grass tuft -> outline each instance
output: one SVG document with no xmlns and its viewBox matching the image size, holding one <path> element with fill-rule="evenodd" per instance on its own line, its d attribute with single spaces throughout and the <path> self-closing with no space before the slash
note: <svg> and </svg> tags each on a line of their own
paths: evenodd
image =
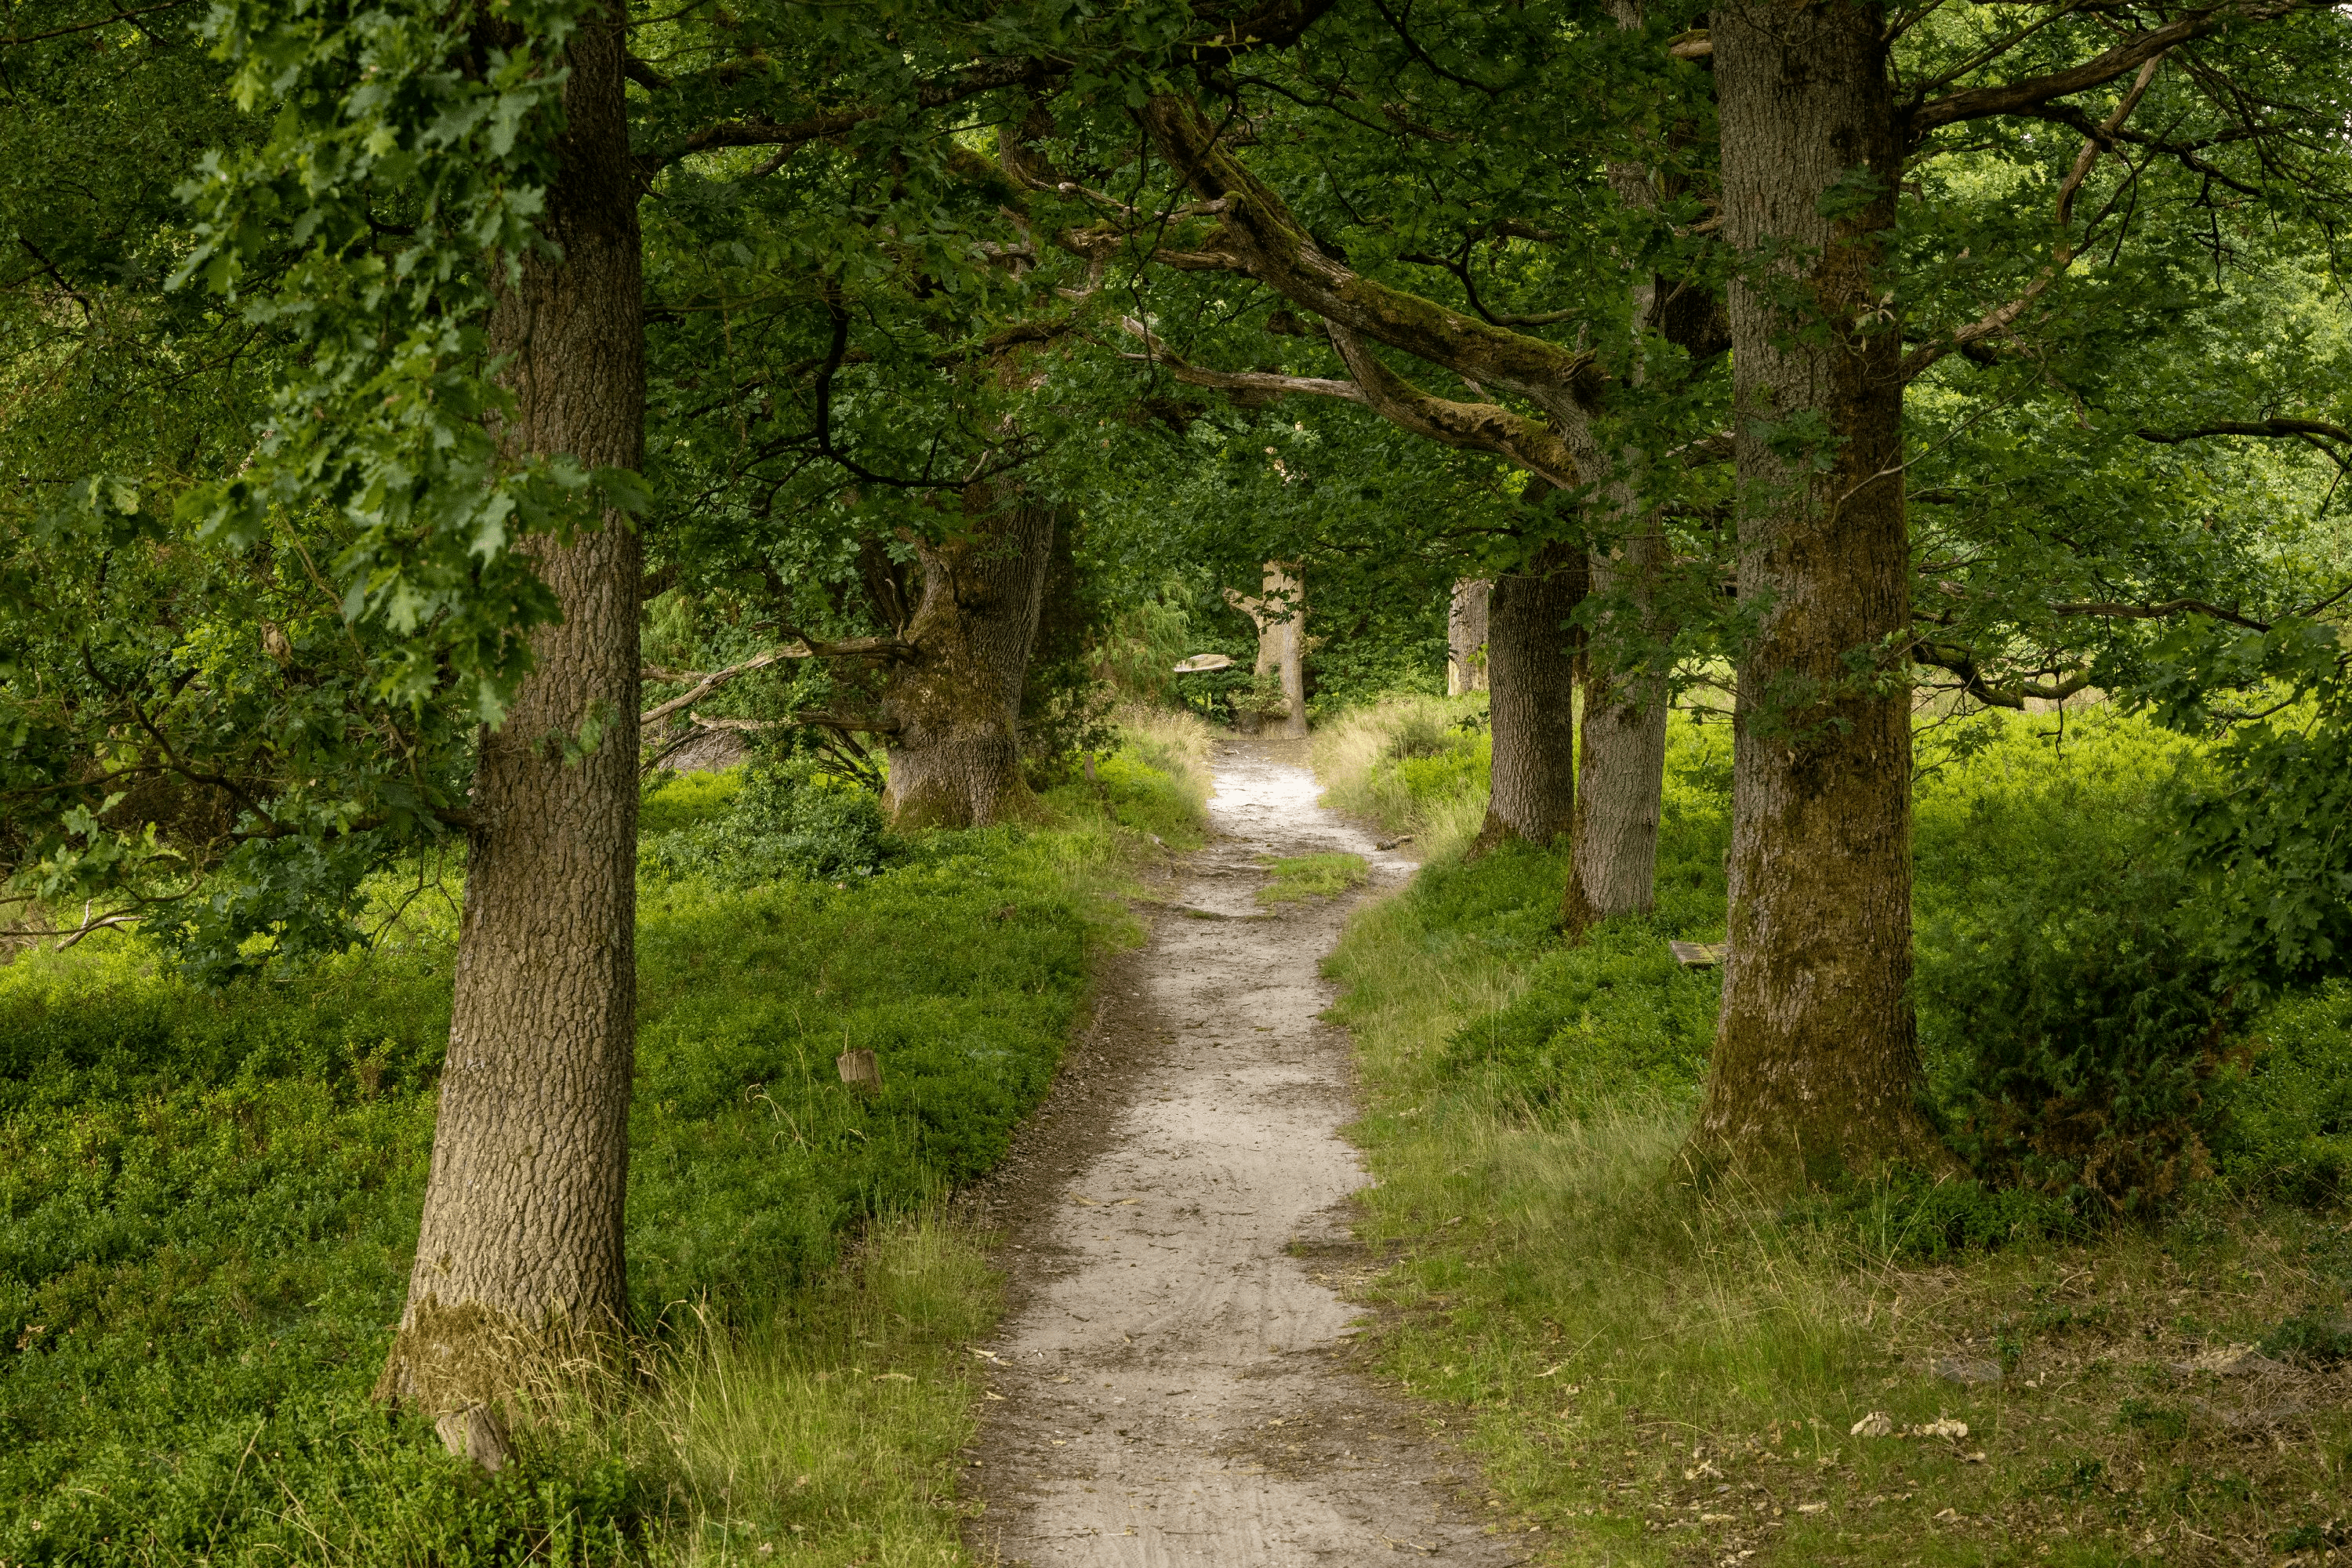
<svg viewBox="0 0 2352 1568">
<path fill-rule="evenodd" d="M 1272 878 L 1255 894 L 1257 901 L 1265 906 L 1331 897 L 1362 885 L 1367 877 L 1367 864 L 1361 856 L 1350 853 L 1324 852 L 1297 857 L 1263 858 L 1259 863 L 1270 868 Z"/>
</svg>

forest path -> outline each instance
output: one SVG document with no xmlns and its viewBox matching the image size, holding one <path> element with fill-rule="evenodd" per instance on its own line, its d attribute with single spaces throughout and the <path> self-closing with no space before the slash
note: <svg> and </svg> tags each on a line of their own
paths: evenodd
<svg viewBox="0 0 2352 1568">
<path fill-rule="evenodd" d="M 1346 1366 L 1355 1311 L 1327 1281 L 1353 1256 L 1343 1200 L 1370 1179 L 1338 1130 L 1351 1115 L 1348 1038 L 1318 1016 L 1332 997 L 1319 973 L 1353 898 L 1260 909 L 1261 858 L 1341 850 L 1364 856 L 1376 885 L 1407 876 L 1411 866 L 1321 807 L 1298 743 L 1223 742 L 1217 750 L 1213 842 L 1188 860 L 1148 946 L 1108 967 L 1097 1021 L 1065 1084 L 982 1199 L 1010 1228 L 1015 1308 L 982 1353 L 996 1360 L 988 1414 L 968 1472 L 987 1507 L 971 1531 L 982 1561 L 1047 1568 L 1264 1568 L 1359 1563 L 1392 1552 L 1483 1565 L 1518 1560 L 1455 1501 L 1456 1476 L 1409 1411 Z"/>
</svg>

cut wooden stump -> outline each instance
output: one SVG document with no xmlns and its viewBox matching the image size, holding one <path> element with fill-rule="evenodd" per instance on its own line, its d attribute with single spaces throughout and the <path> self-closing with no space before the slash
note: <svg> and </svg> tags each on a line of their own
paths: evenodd
<svg viewBox="0 0 2352 1568">
<path fill-rule="evenodd" d="M 1672 940 L 1668 945 L 1673 955 L 1678 963 L 1686 967 L 1701 968 L 1720 966 L 1727 953 L 1727 943 L 1702 943 Z"/>
<path fill-rule="evenodd" d="M 867 1092 L 877 1091 L 882 1083 L 877 1055 L 871 1049 L 855 1049 L 842 1053 L 835 1061 L 841 1080 L 856 1089 Z"/>
</svg>

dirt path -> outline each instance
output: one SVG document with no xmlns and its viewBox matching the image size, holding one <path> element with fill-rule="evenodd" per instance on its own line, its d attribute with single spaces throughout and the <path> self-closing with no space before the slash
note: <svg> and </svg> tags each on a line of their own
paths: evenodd
<svg viewBox="0 0 2352 1568">
<path fill-rule="evenodd" d="M 1331 999 L 1317 966 L 1339 934 L 1344 900 L 1265 916 L 1255 900 L 1263 857 L 1340 849 L 1365 855 L 1378 880 L 1400 879 L 1410 867 L 1316 805 L 1316 788 L 1296 747 L 1227 742 L 1216 761 L 1215 840 L 1187 864 L 1149 946 L 1108 972 L 1101 1014 L 1076 1071 L 986 1201 L 1011 1225 L 1016 1308 L 992 1346 L 1000 1372 L 971 1472 L 988 1506 L 975 1534 L 983 1562 L 1189 1568 L 1356 1563 L 1391 1551 L 1484 1565 L 1517 1560 L 1455 1500 L 1456 1477 L 1404 1410 L 1343 1365 L 1354 1311 L 1318 1273 L 1348 1249 L 1343 1199 L 1369 1179 L 1337 1130 L 1349 1116 L 1346 1037 L 1317 1016 Z"/>
</svg>

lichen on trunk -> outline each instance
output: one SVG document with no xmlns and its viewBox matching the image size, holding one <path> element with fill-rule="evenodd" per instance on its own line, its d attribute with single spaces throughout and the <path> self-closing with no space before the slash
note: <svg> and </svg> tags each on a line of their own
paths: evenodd
<svg viewBox="0 0 2352 1568">
<path fill-rule="evenodd" d="M 1703 1167 L 1737 1166 L 1763 1176 L 1826 1178 L 1903 1158 L 1938 1163 L 1942 1152 L 1917 1106 L 1920 1068 L 1910 994 L 1910 729 L 1906 667 L 1909 565 L 1901 471 L 1900 340 L 1884 274 L 1901 164 L 1881 11 L 1852 1 L 1740 0 L 1712 14 L 1727 237 L 1742 261 L 1731 288 L 1740 595 L 1764 611 L 1738 673 L 1727 958 L 1719 1027 L 1691 1153 Z"/>
<path fill-rule="evenodd" d="M 635 910 L 640 548 L 627 518 L 610 512 L 562 546 L 544 540 L 530 547 L 562 615 L 533 637 L 535 662 L 502 725 L 481 737 L 452 1013 L 430 1171 L 409 1293 L 377 1393 L 435 1421 L 451 1448 L 493 1468 L 506 1458 L 505 1426 L 520 1396 L 617 1344 L 625 1309 L 623 1217 L 635 1023 Z M 499 437 L 512 456 L 567 454 L 583 468 L 635 468 L 641 463 L 645 378 L 635 172 L 629 159 L 622 92 L 623 36 L 617 13 L 587 21 L 567 48 L 566 121 L 544 224 L 562 258 L 532 257 L 495 303 L 488 334 L 515 399 Z"/>
<path fill-rule="evenodd" d="M 1452 590 L 1448 620 L 1448 695 L 1456 696 L 1488 690 L 1487 658 L 1489 604 L 1492 584 L 1485 577 L 1457 580 Z"/>
<path fill-rule="evenodd" d="M 893 665 L 882 693 L 881 710 L 888 724 L 888 776 L 883 805 L 901 827 L 982 826 L 1029 814 L 1034 800 L 1023 776 L 1020 721 L 1024 689 L 1051 559 L 1056 518 L 1049 507 L 1016 498 L 1003 501 L 982 486 L 966 498 L 968 531 L 919 551 L 922 589 L 901 637 L 909 651 Z"/>
</svg>

